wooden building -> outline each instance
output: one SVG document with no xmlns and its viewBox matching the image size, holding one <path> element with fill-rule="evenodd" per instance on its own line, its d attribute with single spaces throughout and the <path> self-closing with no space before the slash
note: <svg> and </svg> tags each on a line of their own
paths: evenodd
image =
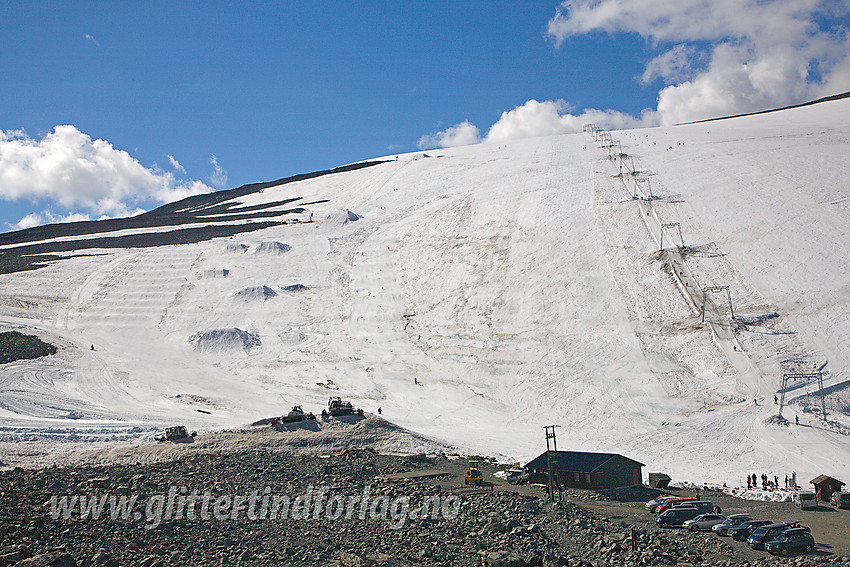
<svg viewBox="0 0 850 567">
<path fill-rule="evenodd" d="M 556 485 L 560 485 L 573 488 L 592 489 L 603 489 L 637 485 L 642 483 L 642 468 L 644 464 L 618 454 L 568 451 L 553 451 L 553 473 Z M 525 465 L 529 473 L 529 482 L 548 484 L 548 464 L 547 451 Z"/>
<path fill-rule="evenodd" d="M 840 492 L 845 483 L 831 477 L 824 475 L 820 475 L 811 480 L 811 484 L 815 486 L 815 490 L 819 501 L 824 502 L 829 502 L 831 495 L 835 492 Z"/>
</svg>

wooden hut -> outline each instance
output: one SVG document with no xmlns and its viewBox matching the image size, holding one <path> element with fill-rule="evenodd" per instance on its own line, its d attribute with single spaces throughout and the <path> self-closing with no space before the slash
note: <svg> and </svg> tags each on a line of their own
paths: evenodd
<svg viewBox="0 0 850 567">
<path fill-rule="evenodd" d="M 837 479 L 822 474 L 811 480 L 811 484 L 815 486 L 815 490 L 818 500 L 822 502 L 829 502 L 831 495 L 835 492 L 839 492 L 845 484 Z"/>
<path fill-rule="evenodd" d="M 596 489 L 603 489 L 637 485 L 642 483 L 642 468 L 644 464 L 618 454 L 568 451 L 553 451 L 553 474 L 556 484 L 573 488 Z M 548 483 L 548 453 L 544 452 L 526 465 L 529 474 L 529 482 L 544 484 Z"/>
</svg>

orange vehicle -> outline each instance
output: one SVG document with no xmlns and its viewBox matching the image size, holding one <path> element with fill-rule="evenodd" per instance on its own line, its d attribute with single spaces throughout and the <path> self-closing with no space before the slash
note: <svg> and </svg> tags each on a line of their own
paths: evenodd
<svg viewBox="0 0 850 567">
<path fill-rule="evenodd" d="M 483 480 L 483 476 L 480 470 L 479 466 L 479 462 L 475 460 L 468 461 L 468 466 L 465 478 L 465 485 L 478 485 L 482 484 Z"/>
</svg>

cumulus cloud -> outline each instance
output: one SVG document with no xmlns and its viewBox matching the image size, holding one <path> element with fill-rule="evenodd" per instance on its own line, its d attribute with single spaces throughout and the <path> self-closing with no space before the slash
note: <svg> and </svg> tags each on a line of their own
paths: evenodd
<svg viewBox="0 0 850 567">
<path fill-rule="evenodd" d="M 59 220 L 124 216 L 140 212 L 139 204 L 154 202 L 158 204 L 178 200 L 194 194 L 210 192 L 211 188 L 199 181 L 180 180 L 172 173 L 144 167 L 127 152 L 115 148 L 105 140 L 92 138 L 71 125 L 59 125 L 41 139 L 32 138 L 23 131 L 0 131 L 0 199 L 11 201 L 28 200 L 32 202 L 47 201 L 67 210 L 68 214 L 51 217 L 51 213 L 28 215 L 18 223 L 53 222 Z M 79 213 L 80 218 L 68 216 Z"/>
<path fill-rule="evenodd" d="M 56 215 L 49 211 L 45 211 L 40 213 L 31 213 L 26 215 L 17 223 L 11 226 L 11 228 L 18 230 L 46 224 L 57 223 L 85 221 L 93 220 L 89 215 L 81 213 L 72 213 L 65 215 Z"/>
<path fill-rule="evenodd" d="M 565 0 L 548 25 L 548 33 L 558 47 L 571 37 L 598 31 L 610 33 L 637 33 L 662 52 L 647 64 L 641 79 L 646 83 L 660 77 L 666 82 L 658 97 L 658 110 L 661 122 L 667 124 L 767 109 L 796 103 L 846 90 L 849 82 L 850 58 L 847 29 L 833 23 L 850 13 L 850 3 L 836 0 L 679 0 L 673 3 L 662 0 Z"/>
<path fill-rule="evenodd" d="M 213 167 L 213 171 L 209 178 L 212 185 L 215 187 L 220 189 L 226 186 L 228 178 L 228 174 L 218 162 L 215 155 L 211 154 L 210 162 Z"/>
<path fill-rule="evenodd" d="M 549 135 L 581 132 L 584 124 L 593 123 L 608 129 L 618 129 L 654 125 L 656 121 L 655 113 L 648 110 L 643 112 L 639 118 L 613 110 L 605 110 L 587 109 L 579 114 L 570 113 L 570 108 L 563 100 L 539 102 L 533 99 L 524 104 L 502 114 L 499 120 L 490 129 L 486 137 L 487 141 L 503 141 L 522 138 Z"/>
<path fill-rule="evenodd" d="M 565 0 L 559 5 L 553 18 L 548 23 L 548 35 L 558 47 L 573 37 L 598 32 L 612 34 L 638 34 L 656 52 L 637 79 L 643 86 L 661 80 L 656 110 L 646 109 L 636 117 L 613 110 L 588 109 L 576 114 L 562 100 L 530 101 L 504 112 L 483 138 L 475 125 L 465 122 L 419 139 L 419 147 L 447 147 L 484 141 L 499 141 L 525 137 L 577 132 L 589 121 L 610 129 L 678 123 L 776 108 L 850 90 L 850 32 L 847 25 L 850 3 L 844 0 L 630 0 Z"/>
<path fill-rule="evenodd" d="M 679 44 L 648 61 L 640 80 L 645 85 L 659 78 L 668 83 L 680 82 L 693 76 L 694 68 L 705 60 L 701 53 L 692 46 L 685 44 Z"/>
<path fill-rule="evenodd" d="M 454 147 L 478 143 L 480 140 L 480 131 L 478 127 L 468 121 L 465 121 L 456 125 L 450 127 L 443 131 L 423 136 L 419 139 L 417 145 L 420 149 L 424 149 L 438 147 Z"/>
<path fill-rule="evenodd" d="M 609 129 L 618 129 L 657 125 L 657 113 L 647 109 L 638 117 L 613 110 L 586 109 L 580 113 L 573 114 L 568 104 L 564 100 L 550 101 L 539 101 L 532 99 L 509 111 L 503 112 L 499 120 L 491 126 L 486 136 L 482 139 L 478 128 L 466 121 L 439 133 L 422 137 L 419 141 L 419 148 L 448 147 L 472 144 L 482 141 L 499 142 L 522 138 L 581 132 L 585 124 L 590 123 Z"/>
</svg>

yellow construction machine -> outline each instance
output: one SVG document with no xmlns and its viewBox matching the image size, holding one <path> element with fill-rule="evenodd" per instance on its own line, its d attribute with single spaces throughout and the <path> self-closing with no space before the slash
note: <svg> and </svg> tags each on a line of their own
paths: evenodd
<svg viewBox="0 0 850 567">
<path fill-rule="evenodd" d="M 468 467 L 466 472 L 465 481 L 465 485 L 479 485 L 483 483 L 483 476 L 479 467 L 479 462 L 476 460 L 469 460 L 468 463 Z"/>
</svg>

